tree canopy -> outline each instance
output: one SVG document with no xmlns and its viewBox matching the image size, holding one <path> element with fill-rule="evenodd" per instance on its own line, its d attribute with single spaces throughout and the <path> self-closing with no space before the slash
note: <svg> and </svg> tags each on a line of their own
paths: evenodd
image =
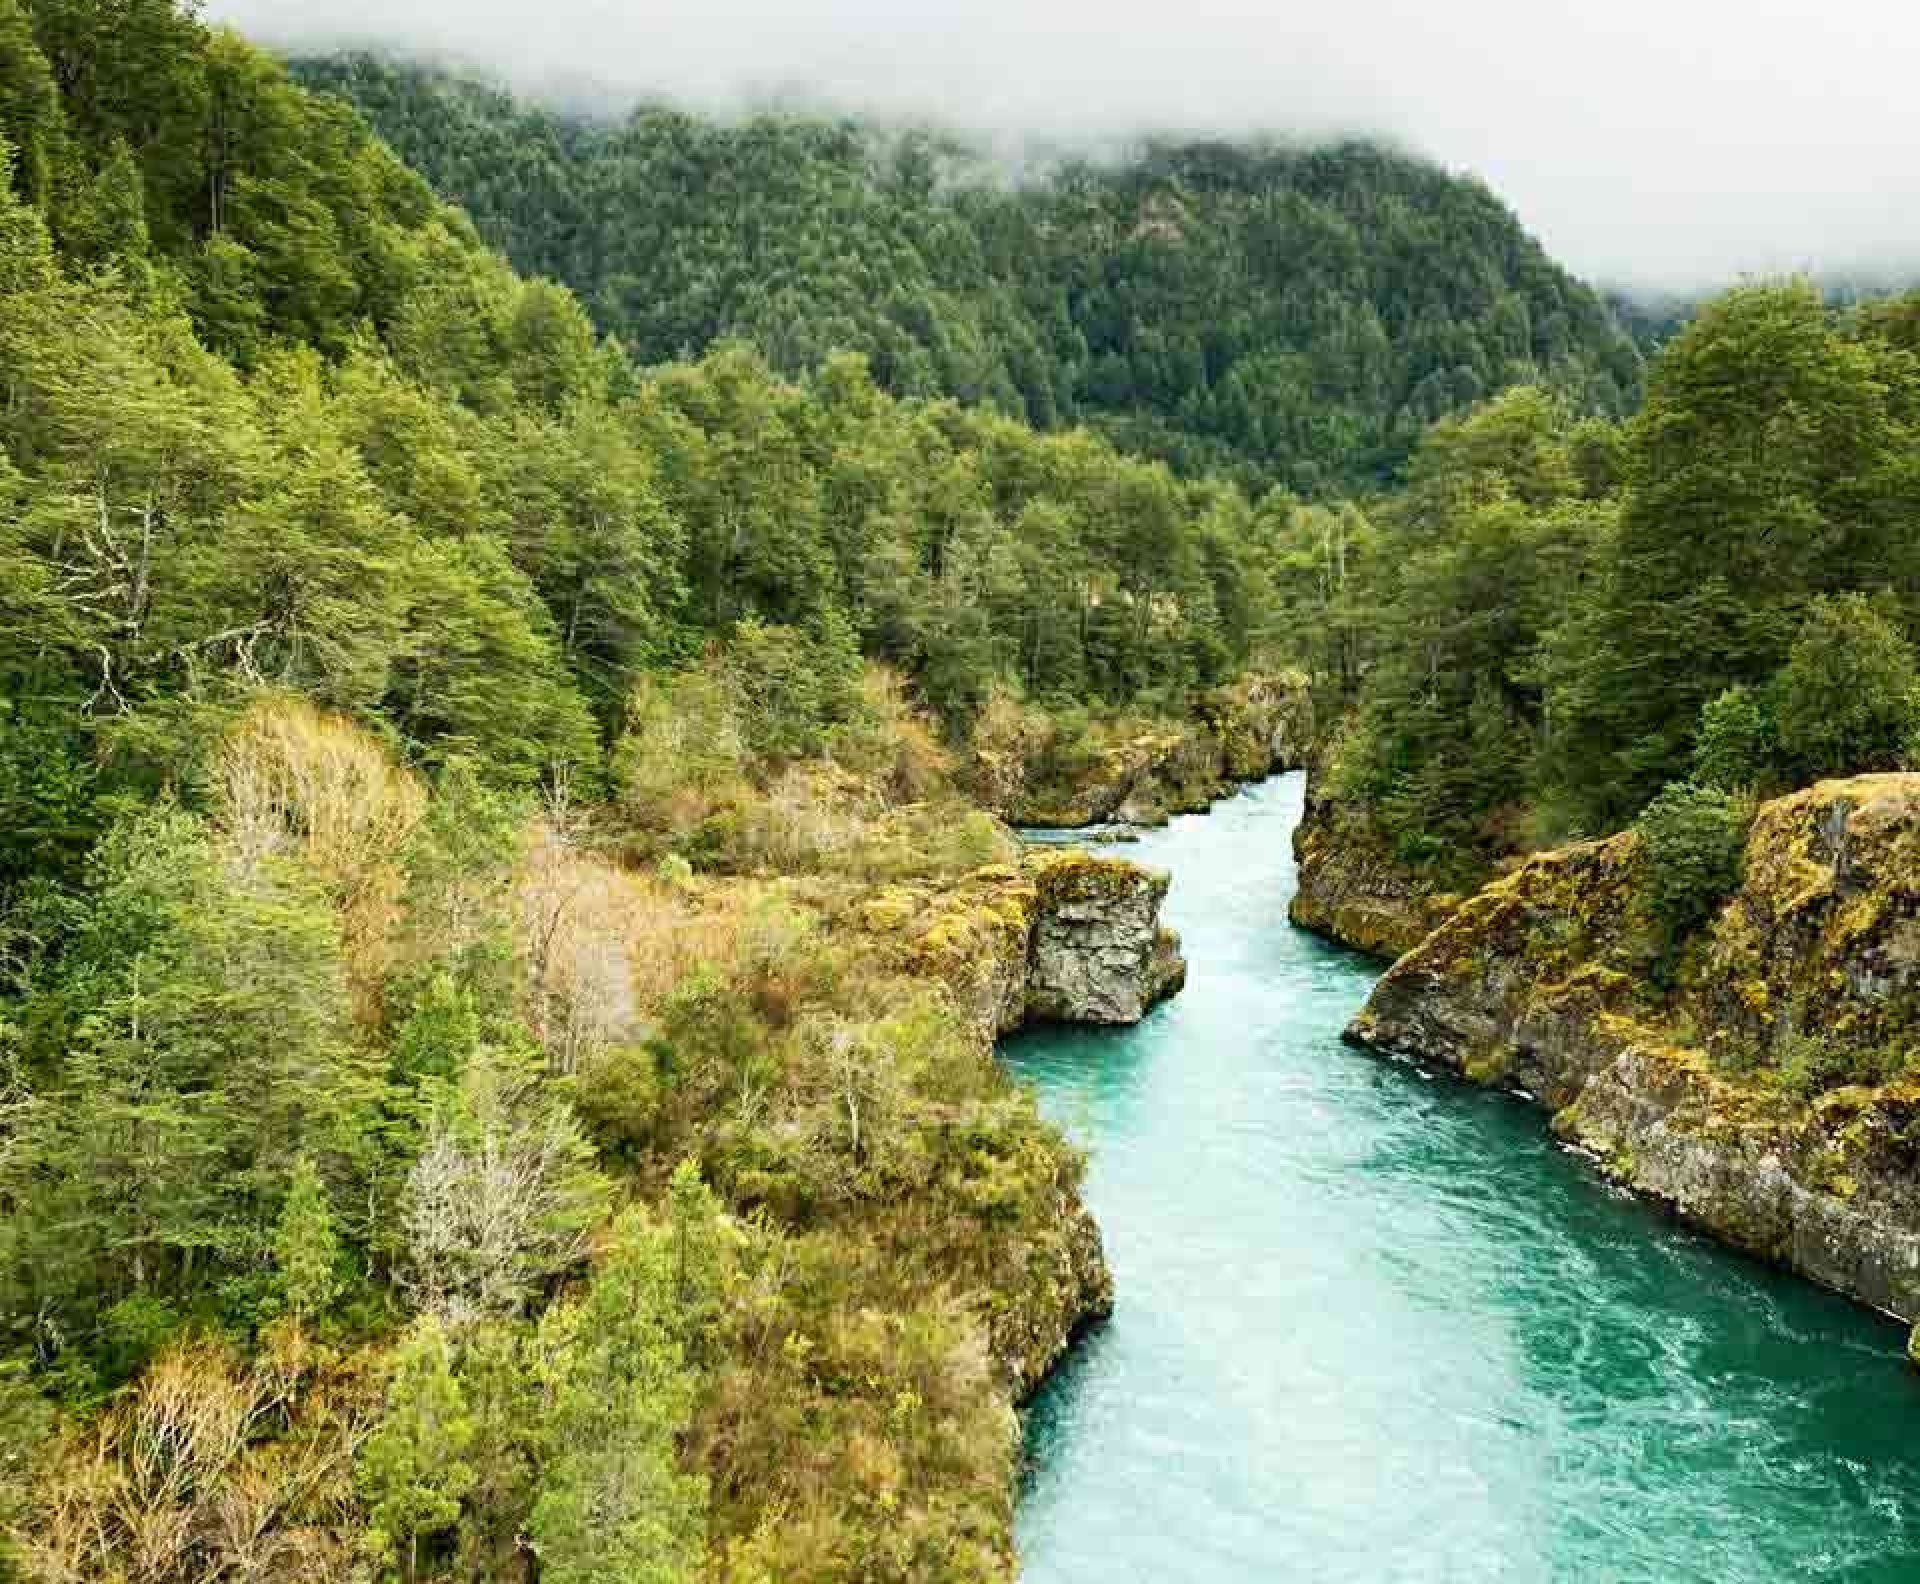
<svg viewBox="0 0 1920 1584">
<path fill-rule="evenodd" d="M 675 360 L 725 337 L 748 341 L 780 374 L 802 375 L 835 349 L 862 352 L 888 392 L 989 405 L 1046 430 L 1081 421 L 1190 475 L 1211 470 L 1318 494 L 1389 479 L 1427 423 L 1521 382 L 1548 382 L 1578 409 L 1619 415 L 1636 399 L 1639 356 L 1596 295 L 1556 267 L 1485 187 L 1366 142 L 1305 149 L 1256 143 L 1157 142 L 1115 162 L 1069 161 L 1011 182 L 985 153 L 951 136 L 783 114 L 725 124 L 650 105 L 617 122 L 566 115 L 432 69 L 354 56 L 298 61 L 300 80 L 339 93 L 524 271 L 565 281 L 644 364 Z"/>
</svg>

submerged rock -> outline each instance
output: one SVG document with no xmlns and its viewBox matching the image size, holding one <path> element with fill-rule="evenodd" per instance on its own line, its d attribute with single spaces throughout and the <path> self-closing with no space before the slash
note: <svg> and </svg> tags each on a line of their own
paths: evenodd
<svg viewBox="0 0 1920 1584">
<path fill-rule="evenodd" d="M 1592 1152 L 1611 1174 L 1724 1240 L 1911 1321 L 1920 1317 L 1920 1086 L 1910 1065 L 1920 1044 L 1920 775 L 1883 775 L 1825 782 L 1763 806 L 1746 841 L 1744 882 L 1676 963 L 1660 961 L 1664 949 L 1644 906 L 1640 841 L 1630 833 L 1541 855 L 1475 895 L 1383 977 L 1348 1035 L 1364 1044 L 1441 1063 L 1476 1081 L 1514 1085 L 1553 1110 L 1555 1132 Z"/>
</svg>

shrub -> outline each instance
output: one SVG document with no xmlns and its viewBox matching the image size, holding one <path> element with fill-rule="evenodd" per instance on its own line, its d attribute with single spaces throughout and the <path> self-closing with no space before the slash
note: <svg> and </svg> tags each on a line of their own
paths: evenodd
<svg viewBox="0 0 1920 1584">
<path fill-rule="evenodd" d="M 1912 648 L 1885 613 L 1865 596 L 1856 593 L 1815 600 L 1775 684 L 1780 746 L 1792 770 L 1803 779 L 1898 766 L 1920 723 L 1920 671 Z"/>
<path fill-rule="evenodd" d="M 516 960 L 521 964 L 526 1021 L 556 1073 L 571 1074 L 591 1052 L 632 1038 L 638 1012 L 627 940 L 629 923 L 645 906 L 645 894 L 637 880 L 582 848 L 569 832 L 543 823 L 534 828 L 518 878 Z"/>
<path fill-rule="evenodd" d="M 633 826 L 680 839 L 742 788 L 746 751 L 738 712 L 728 687 L 711 670 L 701 669 L 642 679 L 630 698 L 625 730 L 612 756 L 612 773 L 620 812 Z"/>
<path fill-rule="evenodd" d="M 914 708 L 899 674 L 884 666 L 868 665 L 861 675 L 858 706 L 850 720 L 828 732 L 828 747 L 833 760 L 848 769 L 875 781 L 888 800 L 913 803 L 931 797 L 944 786 L 951 768 L 951 757 L 940 743 L 933 723 Z"/>
<path fill-rule="evenodd" d="M 1017 802 L 1026 792 L 1032 768 L 1051 737 L 1055 726 L 1044 713 L 1027 705 L 1004 687 L 991 690 L 974 720 L 969 742 L 968 780 L 975 795 L 990 807 L 1005 809 Z"/>
<path fill-rule="evenodd" d="M 750 620 L 741 624 L 718 662 L 729 690 L 749 748 L 759 758 L 782 760 L 808 756 L 822 749 L 828 729 L 853 718 L 860 702 L 860 665 L 856 643 L 844 620 L 827 620 L 814 631 Z"/>
<path fill-rule="evenodd" d="M 362 1018 L 372 1017 L 379 980 L 389 967 L 392 929 L 404 880 L 401 859 L 424 813 L 427 793 L 416 776 L 397 766 L 381 742 L 361 727 L 293 695 L 273 694 L 257 700 L 221 743 L 216 763 L 215 803 L 226 845 L 243 864 L 254 865 L 281 853 L 300 856 L 323 881 L 340 912 L 347 962 Z"/>
<path fill-rule="evenodd" d="M 1775 727 L 1764 698 L 1749 688 L 1738 686 L 1726 690 L 1703 706 L 1694 752 L 1693 779 L 1697 784 L 1729 791 L 1758 788 L 1772 778 L 1775 756 Z"/>
<path fill-rule="evenodd" d="M 341 1476 L 365 1432 L 368 1404 L 353 1371 L 315 1370 L 316 1358 L 281 1338 L 269 1338 L 265 1355 L 248 1367 L 219 1345 L 200 1343 L 170 1348 L 89 1427 L 69 1429 L 46 1448 L 35 1473 L 31 1514 L 18 1528 L 26 1576 L 37 1579 L 136 1579 L 161 1584 L 244 1578 L 304 1581 L 357 1577 L 349 1549 L 351 1488 Z M 0 1450 L 0 1473 L 11 1472 L 15 1432 L 37 1437 L 45 1417 L 19 1398 L 0 1398 L 0 1425 L 10 1443 Z"/>
<path fill-rule="evenodd" d="M 1802 1033 L 1791 1040 L 1778 1058 L 1770 1076 L 1776 1089 L 1807 1100 L 1832 1089 L 1854 1085 L 1878 1086 L 1896 1080 L 1908 1066 L 1909 1052 L 1897 1043 L 1867 1047 L 1849 1046 L 1822 1033 Z"/>
<path fill-rule="evenodd" d="M 1643 845 L 1649 906 L 1671 943 L 1684 938 L 1710 915 L 1717 903 L 1737 886 L 1741 878 L 1745 835 L 1753 813 L 1750 802 L 1721 790 L 1688 782 L 1670 783 L 1643 811 L 1634 825 Z"/>
</svg>

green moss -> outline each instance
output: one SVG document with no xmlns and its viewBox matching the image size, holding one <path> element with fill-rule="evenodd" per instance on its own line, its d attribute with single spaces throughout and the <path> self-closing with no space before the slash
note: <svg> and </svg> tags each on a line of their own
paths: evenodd
<svg viewBox="0 0 1920 1584">
<path fill-rule="evenodd" d="M 1508 1074 L 1511 1068 L 1512 1054 L 1510 1048 L 1503 1045 L 1468 1056 L 1462 1064 L 1461 1071 L 1468 1080 L 1477 1084 L 1491 1085 L 1501 1082 Z"/>
<path fill-rule="evenodd" d="M 1636 1181 L 1637 1159 L 1633 1151 L 1624 1144 L 1617 1144 L 1605 1154 L 1601 1167 L 1609 1177 L 1623 1184 L 1631 1184 Z"/>
</svg>

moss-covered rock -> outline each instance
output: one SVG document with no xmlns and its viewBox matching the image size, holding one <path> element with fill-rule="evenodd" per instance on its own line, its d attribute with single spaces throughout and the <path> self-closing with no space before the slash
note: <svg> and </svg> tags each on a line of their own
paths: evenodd
<svg viewBox="0 0 1920 1584">
<path fill-rule="evenodd" d="M 1920 774 L 1882 775 L 1824 782 L 1761 807 L 1746 841 L 1743 881 L 1702 930 L 1674 953 L 1648 908 L 1640 840 L 1630 833 L 1538 856 L 1475 895 L 1386 974 L 1348 1033 L 1358 1042 L 1443 1063 L 1472 1079 L 1516 1086 L 1552 1108 L 1558 1133 L 1593 1152 L 1613 1174 L 1727 1241 L 1910 1320 L 1920 1315 Z"/>
<path fill-rule="evenodd" d="M 1134 1021 L 1185 980 L 1176 936 L 1159 925 L 1159 911 L 1168 876 L 1120 859 L 1064 848 L 978 869 L 952 884 L 901 883 L 871 892 L 849 908 L 879 971 L 942 985 L 985 1059 L 991 1040 L 1033 1018 L 1110 1024 Z M 1112 1311 L 1113 1287 L 1098 1228 L 1079 1195 L 1081 1159 L 1061 1141 L 1002 1160 L 984 1137 L 968 1154 L 980 1164 L 979 1211 L 990 1221 L 1004 1212 L 999 1197 L 1004 1183 L 1019 1183 L 1021 1237 L 1009 1240 L 979 1289 L 994 1363 L 1015 1400 L 1030 1394 L 1080 1333 Z M 1043 1208 L 1034 1205 L 1035 1182 L 1045 1182 Z"/>
<path fill-rule="evenodd" d="M 1157 922 L 1169 877 L 1123 859 L 1066 849 L 1028 855 L 1020 864 L 983 867 L 948 887 L 902 885 L 882 889 L 863 904 L 858 915 L 869 934 L 878 937 L 900 968 L 944 983 L 971 1024 L 990 1037 L 1008 1032 L 1030 1019 L 1107 1024 L 1131 1023 L 1185 982 L 1177 937 Z"/>
<path fill-rule="evenodd" d="M 1360 812 L 1319 794 L 1311 782 L 1307 806 L 1293 836 L 1297 882 L 1288 912 L 1292 923 L 1339 943 L 1380 958 L 1393 959 L 1413 949 L 1446 918 L 1459 899 L 1453 894 L 1437 891 L 1411 869 L 1395 860 L 1383 835 Z"/>
<path fill-rule="evenodd" d="M 1069 851 L 1047 855 L 1030 863 L 1039 901 L 1030 951 L 1026 1006 L 1028 1018 L 1107 1024 L 1129 1024 L 1184 983 L 1185 969 L 1176 935 L 1158 925 L 1159 910 L 1168 886 L 1167 874 L 1122 860 Z"/>
</svg>

